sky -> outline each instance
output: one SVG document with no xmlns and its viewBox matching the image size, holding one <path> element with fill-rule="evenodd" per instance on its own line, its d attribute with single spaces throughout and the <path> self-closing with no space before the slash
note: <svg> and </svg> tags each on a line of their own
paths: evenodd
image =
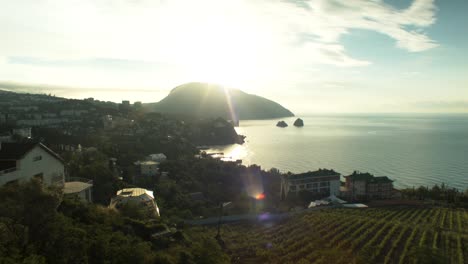
<svg viewBox="0 0 468 264">
<path fill-rule="evenodd" d="M 77 98 L 94 97 L 98 99 L 116 101 L 127 99 L 134 101 L 152 102 L 159 101 L 174 87 L 187 82 L 209 82 L 243 90 L 277 101 L 295 113 L 356 112 L 468 112 L 468 6 L 467 0 L 349 0 L 345 1 L 331 0 L 99 0 L 0 0 L 0 89 L 51 93 L 61 96 Z"/>
</svg>

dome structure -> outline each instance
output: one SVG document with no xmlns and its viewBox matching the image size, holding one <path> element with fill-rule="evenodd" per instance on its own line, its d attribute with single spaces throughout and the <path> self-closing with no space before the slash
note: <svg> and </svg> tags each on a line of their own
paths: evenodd
<svg viewBox="0 0 468 264">
<path fill-rule="evenodd" d="M 132 203 L 145 209 L 148 213 L 148 215 L 158 217 L 160 216 L 158 207 L 154 199 L 153 191 L 151 191 L 141 188 L 127 188 L 118 191 L 115 197 L 112 198 L 109 207 L 119 210 L 123 206 L 128 203 Z"/>
</svg>

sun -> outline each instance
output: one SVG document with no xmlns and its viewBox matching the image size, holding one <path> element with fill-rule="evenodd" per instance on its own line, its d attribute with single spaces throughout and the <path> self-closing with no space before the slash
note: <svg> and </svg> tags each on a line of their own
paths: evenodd
<svg viewBox="0 0 468 264">
<path fill-rule="evenodd" d="M 200 34 L 203 40 L 198 43 L 196 50 L 196 54 L 193 54 L 191 59 L 184 61 L 196 79 L 220 84 L 231 87 L 244 87 L 254 80 L 258 76 L 261 69 L 260 63 L 260 59 L 257 52 L 258 46 L 245 44 L 247 37 L 241 30 L 235 31 L 229 31 L 215 30 L 211 28 L 204 28 Z M 229 21 L 219 21 L 218 27 L 225 28 L 229 28 Z"/>
<path fill-rule="evenodd" d="M 240 2 L 235 1 L 227 6 L 219 4 L 215 1 L 210 5 L 221 5 L 214 8 L 208 6 L 204 7 L 194 6 L 190 12 L 179 14 L 176 20 L 171 20 L 170 32 L 164 34 L 171 38 L 162 40 L 169 44 L 165 46 L 165 55 L 183 69 L 186 76 L 194 81 L 200 81 L 220 84 L 226 86 L 244 89 L 265 76 L 264 71 L 267 65 L 264 64 L 266 51 L 272 42 L 262 29 L 259 22 L 255 17 L 251 17 L 247 13 L 241 20 L 235 10 L 245 10 Z M 230 12 L 213 12 L 219 8 L 228 8 Z M 188 10 L 186 6 L 184 10 Z"/>
</svg>

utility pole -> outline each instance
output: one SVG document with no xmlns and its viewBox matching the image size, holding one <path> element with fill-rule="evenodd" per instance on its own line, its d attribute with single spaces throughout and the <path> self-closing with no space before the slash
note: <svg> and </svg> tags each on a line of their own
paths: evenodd
<svg viewBox="0 0 468 264">
<path fill-rule="evenodd" d="M 215 238 L 218 242 L 220 245 L 220 246 L 224 248 L 224 242 L 221 237 L 220 230 L 222 222 L 223 210 L 223 208 L 228 206 L 233 202 L 223 202 L 225 203 L 220 203 L 219 214 L 217 228 L 217 234 L 215 237 Z"/>
</svg>

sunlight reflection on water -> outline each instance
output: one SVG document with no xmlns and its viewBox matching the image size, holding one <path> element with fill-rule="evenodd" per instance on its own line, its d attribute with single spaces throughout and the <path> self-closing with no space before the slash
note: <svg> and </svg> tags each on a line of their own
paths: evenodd
<svg viewBox="0 0 468 264">
<path fill-rule="evenodd" d="M 241 121 L 238 133 L 246 136 L 246 142 L 242 145 L 215 146 L 207 152 L 223 152 L 227 160 L 242 160 L 243 165 L 259 164 L 265 171 L 273 167 L 285 172 L 299 173 L 320 168 L 331 168 L 346 176 L 354 170 L 367 171 L 378 176 L 387 176 L 394 180 L 397 187 L 404 187 L 439 184 L 443 183 L 462 189 L 468 188 L 468 164 L 466 160 L 468 154 L 468 118 L 464 116 L 319 116 L 303 118 L 305 125 L 302 129 L 291 126 L 295 118 L 284 118 L 290 126 L 286 128 L 275 128 L 276 120 L 257 120 Z"/>
</svg>

